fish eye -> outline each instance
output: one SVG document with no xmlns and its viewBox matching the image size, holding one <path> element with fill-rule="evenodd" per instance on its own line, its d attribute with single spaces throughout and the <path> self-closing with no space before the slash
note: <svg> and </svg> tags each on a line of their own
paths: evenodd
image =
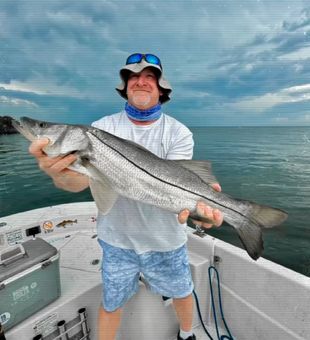
<svg viewBox="0 0 310 340">
<path fill-rule="evenodd" d="M 46 127 L 46 124 L 44 122 L 40 122 L 39 125 L 40 128 L 42 128 Z"/>
</svg>

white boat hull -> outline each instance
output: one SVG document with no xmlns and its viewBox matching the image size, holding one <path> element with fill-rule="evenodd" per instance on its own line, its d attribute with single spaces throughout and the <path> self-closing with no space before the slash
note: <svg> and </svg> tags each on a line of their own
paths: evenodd
<svg viewBox="0 0 310 340">
<path fill-rule="evenodd" d="M 213 263 L 219 271 L 223 306 L 226 321 L 234 338 L 239 340 L 262 339 L 305 340 L 309 338 L 310 313 L 310 278 L 297 273 L 262 258 L 255 262 L 243 250 L 209 236 L 201 238 L 188 229 L 188 249 L 195 290 L 199 298 L 202 316 L 207 327 L 215 339 L 213 315 L 212 317 L 208 269 Z M 101 281 L 100 268 L 101 250 L 94 235 L 96 234 L 96 208 L 93 202 L 78 203 L 62 205 L 39 209 L 9 216 L 0 219 L 0 225 L 6 223 L 0 229 L 1 238 L 0 249 L 8 246 L 6 236 L 18 230 L 23 240 L 27 240 L 26 230 L 34 226 L 40 226 L 42 232 L 36 237 L 42 237 L 60 250 L 61 297 L 24 321 L 6 332 L 7 340 L 33 339 L 36 334 L 41 334 L 47 338 L 48 333 L 57 329 L 57 323 L 62 320 L 69 321 L 77 317 L 79 308 L 86 307 L 88 325 L 91 330 L 89 339 L 96 339 L 97 312 L 101 301 Z M 171 301 L 164 302 L 161 297 L 151 293 L 144 282 L 140 282 L 139 292 L 131 299 L 124 309 L 122 321 L 117 340 L 132 340 L 136 339 L 153 340 L 161 339 L 165 340 L 176 339 L 178 325 Z M 194 325 L 197 339 L 208 339 L 201 328 L 198 316 L 195 311 Z M 69 220 L 73 221 L 62 227 L 56 227 L 57 224 Z M 216 281 L 213 277 L 214 290 L 216 291 Z M 51 222 L 52 226 L 49 231 L 47 222 Z M 214 263 L 215 256 L 220 262 Z M 48 232 L 43 229 L 44 224 Z"/>
</svg>

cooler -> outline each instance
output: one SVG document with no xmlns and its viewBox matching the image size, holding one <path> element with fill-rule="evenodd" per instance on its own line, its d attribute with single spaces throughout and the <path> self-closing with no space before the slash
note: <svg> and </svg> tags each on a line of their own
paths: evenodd
<svg viewBox="0 0 310 340">
<path fill-rule="evenodd" d="M 37 238 L 5 249 L 0 252 L 0 322 L 6 331 L 9 329 L 58 298 L 60 294 L 59 254 L 56 248 L 40 238 Z"/>
</svg>

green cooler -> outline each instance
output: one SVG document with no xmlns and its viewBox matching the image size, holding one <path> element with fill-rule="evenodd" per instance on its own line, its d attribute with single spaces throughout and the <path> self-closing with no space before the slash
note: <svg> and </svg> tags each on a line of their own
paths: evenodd
<svg viewBox="0 0 310 340">
<path fill-rule="evenodd" d="M 6 331 L 9 329 L 58 298 L 60 294 L 59 254 L 56 248 L 40 238 L 37 238 L 8 248 L 0 252 L 0 322 Z"/>
</svg>

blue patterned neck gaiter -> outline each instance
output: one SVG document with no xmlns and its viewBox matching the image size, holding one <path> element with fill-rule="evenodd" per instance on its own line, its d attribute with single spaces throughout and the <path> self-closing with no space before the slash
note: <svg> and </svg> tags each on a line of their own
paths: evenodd
<svg viewBox="0 0 310 340">
<path fill-rule="evenodd" d="M 162 113 L 161 109 L 161 105 L 160 103 L 147 110 L 142 110 L 138 109 L 126 102 L 125 106 L 125 110 L 127 114 L 128 117 L 134 120 L 139 121 L 150 121 L 159 119 Z"/>
</svg>

